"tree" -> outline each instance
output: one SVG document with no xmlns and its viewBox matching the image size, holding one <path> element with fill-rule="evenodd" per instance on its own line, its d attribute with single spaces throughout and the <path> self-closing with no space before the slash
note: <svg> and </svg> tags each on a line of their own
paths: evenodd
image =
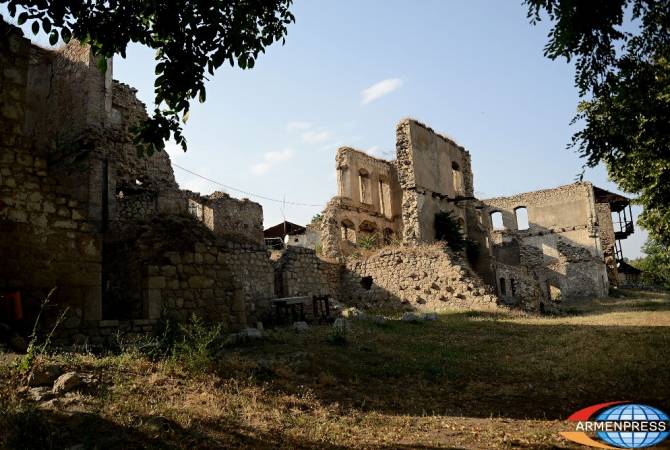
<svg viewBox="0 0 670 450">
<path fill-rule="evenodd" d="M 19 26 L 29 22 L 35 35 L 42 29 L 53 46 L 61 39 L 67 43 L 73 36 L 83 43 L 90 44 L 94 54 L 101 56 L 101 69 L 106 69 L 106 59 L 116 54 L 124 56 L 129 42 L 136 42 L 156 50 L 155 81 L 155 109 L 153 115 L 135 131 L 139 152 L 150 154 L 164 148 L 164 142 L 171 137 L 186 151 L 186 142 L 182 134 L 180 120 L 187 122 L 191 98 L 197 97 L 201 103 L 206 99 L 205 80 L 207 71 L 211 76 L 225 61 L 242 69 L 251 69 L 265 48 L 277 41 L 284 42 L 288 24 L 295 21 L 289 8 L 293 0 L 172 0 L 150 1 L 98 0 L 0 0 L 0 5 L 6 4 L 10 16 L 15 17 Z"/>
<path fill-rule="evenodd" d="M 625 191 L 638 194 L 637 202 L 645 208 L 638 221 L 659 245 L 670 246 L 670 0 L 525 0 L 531 22 L 536 24 L 545 14 L 553 23 L 544 55 L 552 59 L 561 57 L 576 60 L 575 80 L 581 99 L 573 123 L 584 123 L 583 128 L 574 135 L 571 144 L 585 160 L 585 166 L 592 167 L 604 162 L 611 179 Z"/>
<path fill-rule="evenodd" d="M 644 245 L 643 250 L 646 256 L 635 260 L 630 264 L 642 271 L 642 281 L 646 284 L 665 287 L 670 290 L 670 249 L 666 246 L 660 244 L 656 241 L 650 238 Z"/>
</svg>

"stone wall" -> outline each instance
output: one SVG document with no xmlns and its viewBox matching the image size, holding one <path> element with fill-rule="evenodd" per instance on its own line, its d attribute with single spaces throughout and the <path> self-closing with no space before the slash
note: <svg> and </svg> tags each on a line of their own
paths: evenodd
<svg viewBox="0 0 670 450">
<path fill-rule="evenodd" d="M 408 242 L 420 242 L 429 243 L 435 241 L 435 215 L 440 212 L 451 211 L 461 222 L 463 232 L 467 235 L 466 213 L 464 205 L 459 203 L 458 199 L 473 198 L 473 179 L 471 169 L 470 154 L 452 140 L 435 132 L 428 127 L 413 119 L 406 119 L 397 124 L 396 152 L 399 181 L 402 189 L 402 219 L 403 241 Z"/>
<path fill-rule="evenodd" d="M 30 133 L 33 93 L 29 88 L 30 72 L 34 70 L 32 46 L 19 30 L 0 22 L 0 153 L 0 252 L 3 268 L 0 272 L 0 290 L 21 290 L 24 302 L 26 328 L 31 326 L 39 305 L 51 288 L 58 287 L 52 302 L 53 306 L 66 305 L 86 320 L 99 320 L 101 316 L 101 237 L 86 219 L 87 213 L 85 206 L 71 196 L 60 193 L 56 180 L 51 177 L 52 167 L 45 151 L 36 151 L 36 136 Z"/>
<path fill-rule="evenodd" d="M 484 217 L 490 231 L 489 237 L 498 291 L 501 295 L 500 278 L 512 279 L 507 275 L 509 266 L 517 266 L 523 269 L 519 273 L 532 273 L 542 293 L 542 298 L 522 297 L 522 290 L 515 296 L 517 300 L 529 304 L 534 303 L 538 308 L 543 301 L 547 305 L 553 300 L 606 295 L 609 287 L 604 263 L 592 185 L 588 183 L 576 183 L 558 188 L 531 192 L 510 197 L 482 200 Z M 519 229 L 515 210 L 526 207 L 528 218 L 528 229 Z M 491 214 L 501 212 L 504 229 L 494 230 Z M 510 297 L 509 289 L 505 297 Z"/>
<path fill-rule="evenodd" d="M 618 273 L 615 249 L 615 234 L 612 221 L 610 205 L 606 203 L 596 203 L 597 218 L 599 226 L 600 241 L 604 260 L 607 270 L 608 278 L 611 285 L 615 286 L 619 284 Z"/>
<path fill-rule="evenodd" d="M 209 320 L 223 323 L 228 328 L 238 328 L 250 323 L 255 323 L 262 311 L 256 311 L 256 305 L 274 297 L 274 272 L 267 251 L 262 247 L 250 244 L 226 240 L 214 234 L 200 223 L 188 217 L 165 217 L 140 227 L 132 234 L 128 233 L 125 238 L 107 242 L 105 275 L 110 288 L 106 292 L 104 305 L 109 313 L 105 318 L 113 319 L 162 318 L 184 321 L 194 314 Z"/>
<path fill-rule="evenodd" d="M 370 306 L 386 308 L 411 308 L 427 311 L 436 311 L 454 308 L 483 309 L 497 309 L 497 298 L 485 284 L 469 267 L 466 262 L 451 253 L 442 245 L 434 244 L 409 247 L 388 247 L 367 258 L 348 260 L 342 276 L 342 301 L 363 306 Z"/>
<path fill-rule="evenodd" d="M 328 295 L 332 298 L 338 298 L 341 265 L 335 262 L 330 262 L 321 258 L 311 249 L 299 247 L 289 246 L 276 256 L 274 265 L 276 294 L 280 297 Z"/>
<path fill-rule="evenodd" d="M 210 195 L 204 196 L 188 191 L 184 191 L 189 200 L 189 212 L 216 234 L 222 236 L 237 236 L 259 245 L 264 245 L 263 226 L 263 213 L 261 205 L 246 198 L 236 199 L 225 193 L 217 191 Z"/>
</svg>

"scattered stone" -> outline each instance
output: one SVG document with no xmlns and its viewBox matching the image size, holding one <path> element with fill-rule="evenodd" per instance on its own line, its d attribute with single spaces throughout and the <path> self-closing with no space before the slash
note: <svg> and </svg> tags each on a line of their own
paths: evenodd
<svg viewBox="0 0 670 450">
<path fill-rule="evenodd" d="M 423 318 L 424 321 L 437 321 L 438 319 L 438 317 L 436 313 L 434 312 L 428 312 L 430 313 L 425 313 L 422 318 Z"/>
<path fill-rule="evenodd" d="M 360 310 L 359 309 L 355 307 L 350 307 L 352 308 L 348 308 L 341 311 L 341 316 L 344 318 L 355 319 L 364 320 L 367 316 L 365 312 Z"/>
<path fill-rule="evenodd" d="M 33 387 L 36 386 L 51 386 L 54 382 L 63 372 L 62 368 L 58 366 L 54 365 L 42 365 L 34 367 L 28 378 L 28 385 Z"/>
<path fill-rule="evenodd" d="M 52 399 L 56 396 L 49 387 L 35 387 L 28 390 L 28 394 L 29 398 L 36 402 L 47 401 Z"/>
<path fill-rule="evenodd" d="M 414 313 L 410 312 L 405 312 L 407 313 L 404 313 L 401 319 L 404 323 L 405 322 L 415 323 L 420 321 L 420 319 L 418 315 Z"/>
<path fill-rule="evenodd" d="M 342 318 L 338 318 L 334 321 L 333 326 L 333 328 L 336 333 L 342 334 L 346 332 L 350 329 L 350 324 L 346 319 Z"/>
<path fill-rule="evenodd" d="M 81 385 L 83 381 L 79 375 L 75 372 L 67 372 L 59 377 L 54 383 L 53 388 L 53 392 L 56 394 L 62 394 L 70 391 Z"/>
<path fill-rule="evenodd" d="M 299 332 L 303 332 L 308 331 L 310 327 L 309 326 L 306 322 L 302 321 L 298 321 L 293 323 L 293 330 Z"/>
<path fill-rule="evenodd" d="M 387 319 L 383 316 L 379 315 L 374 315 L 370 317 L 370 322 L 377 324 L 382 324 L 386 323 Z"/>
<path fill-rule="evenodd" d="M 256 339 L 261 339 L 263 336 L 262 331 L 256 328 L 247 327 L 247 328 L 238 333 L 238 336 L 243 339 L 251 340 Z"/>
</svg>

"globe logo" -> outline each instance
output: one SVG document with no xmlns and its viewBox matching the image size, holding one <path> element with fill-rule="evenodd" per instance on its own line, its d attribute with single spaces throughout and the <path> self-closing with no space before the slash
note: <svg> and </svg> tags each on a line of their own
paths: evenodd
<svg viewBox="0 0 670 450">
<path fill-rule="evenodd" d="M 637 430 L 645 429 L 648 431 L 632 431 L 634 426 L 628 427 L 631 431 L 599 431 L 597 434 L 598 438 L 611 445 L 621 448 L 640 448 L 649 447 L 658 444 L 669 436 L 669 431 L 658 431 L 659 427 L 653 427 L 656 431 L 649 431 L 650 427 L 644 427 L 643 423 L 668 422 L 669 418 L 664 412 L 650 406 L 638 404 L 625 404 L 612 407 L 605 410 L 596 417 L 596 422 L 601 422 L 638 424 Z M 664 430 L 669 430 L 665 426 Z"/>
<path fill-rule="evenodd" d="M 657 445 L 670 436 L 670 418 L 666 413 L 652 406 L 627 402 L 618 401 L 597 404 L 581 409 L 570 416 L 566 419 L 575 424 L 573 431 L 567 431 L 559 433 L 566 439 L 588 446 L 608 449 L 627 448 L 644 448 Z"/>
</svg>

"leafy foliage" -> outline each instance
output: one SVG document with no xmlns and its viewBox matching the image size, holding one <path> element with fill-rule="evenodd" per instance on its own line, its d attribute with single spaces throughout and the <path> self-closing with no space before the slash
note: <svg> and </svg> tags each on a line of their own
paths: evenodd
<svg viewBox="0 0 670 450">
<path fill-rule="evenodd" d="M 187 147 L 179 121 L 187 122 L 190 107 L 189 101 L 197 97 L 201 103 L 206 100 L 205 71 L 211 76 L 225 61 L 242 69 L 251 69 L 265 48 L 277 41 L 284 42 L 288 26 L 295 18 L 289 10 L 292 0 L 180 0 L 141 2 L 131 2 L 115 0 L 0 0 L 0 5 L 5 4 L 9 13 L 20 24 L 31 23 L 33 33 L 37 34 L 41 29 L 48 34 L 50 43 L 54 46 L 61 38 L 65 43 L 74 37 L 90 45 L 95 54 L 101 56 L 101 69 L 106 69 L 106 59 L 118 53 L 124 57 L 129 42 L 139 43 L 156 50 L 155 81 L 155 108 L 153 116 L 136 130 L 136 137 L 140 152 L 152 153 L 164 148 L 164 141 L 172 137 L 185 151 Z"/>
<path fill-rule="evenodd" d="M 448 243 L 449 247 L 456 251 L 459 251 L 464 249 L 466 245 L 466 241 L 464 237 L 460 226 L 450 211 L 444 211 L 436 214 L 435 217 L 435 231 L 437 240 L 445 241 Z"/>
<path fill-rule="evenodd" d="M 643 283 L 651 285 L 664 287 L 670 290 L 670 249 L 667 247 L 650 238 L 644 245 L 643 250 L 647 256 L 631 261 L 631 265 L 641 270 L 642 274 L 641 276 Z"/>
<path fill-rule="evenodd" d="M 223 327 L 221 323 L 210 325 L 205 324 L 202 319 L 194 314 L 191 318 L 189 323 L 179 326 L 181 338 L 175 341 L 172 351 L 172 357 L 173 361 L 179 362 L 188 370 L 195 373 L 203 373 L 213 367 L 217 355 L 221 350 L 225 342 Z"/>
<path fill-rule="evenodd" d="M 552 59 L 563 57 L 569 61 L 576 57 L 575 81 L 583 100 L 572 123 L 584 123 L 584 127 L 574 135 L 571 144 L 586 161 L 585 166 L 594 167 L 603 161 L 611 179 L 625 191 L 639 194 L 637 201 L 645 207 L 639 221 L 659 244 L 670 245 L 670 32 L 670 0 L 599 0 L 585 1 L 563 0 L 525 0 L 531 22 L 536 24 L 545 13 L 553 23 L 544 55 Z M 629 13 L 634 32 L 626 31 L 623 25 Z"/>
<path fill-rule="evenodd" d="M 357 243 L 359 247 L 368 250 L 378 247 L 380 240 L 378 234 L 374 233 L 360 233 L 357 239 Z"/>
</svg>

